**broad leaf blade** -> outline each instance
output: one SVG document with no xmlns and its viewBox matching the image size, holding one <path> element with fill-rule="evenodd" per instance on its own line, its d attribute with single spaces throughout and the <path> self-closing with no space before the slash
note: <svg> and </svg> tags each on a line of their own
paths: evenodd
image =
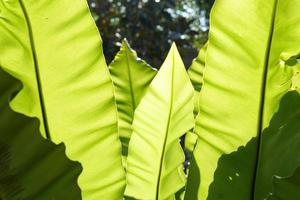
<svg viewBox="0 0 300 200">
<path fill-rule="evenodd" d="M 299 137 L 300 133 L 299 119 L 300 101 L 299 89 L 300 85 L 299 77 L 300 69 L 300 39 L 298 36 L 300 33 L 300 14 L 297 8 L 300 6 L 300 1 L 295 0 L 287 1 L 278 0 L 274 12 L 274 29 L 270 49 L 269 63 L 266 80 L 266 85 L 264 109 L 262 124 L 263 133 L 261 137 L 260 144 L 254 193 L 256 199 L 265 198 L 272 189 L 272 182 L 271 177 L 274 175 L 285 177 L 293 173 L 296 168 L 300 165 L 299 155 L 300 143 Z M 283 113 L 287 115 L 277 122 L 288 126 L 278 128 L 285 131 L 273 132 L 274 137 L 271 141 L 264 133 L 272 120 L 276 111 L 281 112 L 280 107 L 282 101 L 285 101 L 286 108 Z M 273 156 L 273 148 L 285 150 L 289 148 L 289 153 L 281 155 L 282 151 L 276 151 L 281 164 L 279 166 Z M 291 95 L 289 91 L 293 91 Z"/>
<path fill-rule="evenodd" d="M 81 192 L 77 183 L 77 179 L 82 169 L 79 163 L 73 162 L 68 159 L 65 154 L 65 146 L 62 144 L 56 145 L 51 142 L 44 139 L 39 132 L 39 124 L 37 119 L 28 118 L 23 115 L 13 112 L 9 106 L 8 102 L 12 95 L 20 90 L 20 84 L 15 80 L 0 69 L 0 158 L 0 199 L 12 200 L 21 199 L 41 200 L 54 199 L 81 199 Z"/>
<path fill-rule="evenodd" d="M 268 158 L 263 157 L 263 146 L 269 142 L 261 136 L 263 131 L 269 124 L 272 117 L 278 109 L 281 98 L 290 90 L 294 71 L 283 58 L 286 53 L 290 57 L 298 54 L 300 45 L 299 30 L 299 24 L 300 16 L 296 9 L 299 5 L 299 1 L 294 0 L 290 1 L 273 0 L 265 1 L 248 0 L 240 2 L 230 1 L 216 1 L 211 14 L 211 29 L 206 59 L 206 67 L 203 86 L 201 91 L 200 104 L 201 115 L 197 116 L 196 131 L 200 138 L 198 145 L 194 152 L 195 164 L 198 168 L 195 173 L 201 172 L 201 181 L 197 195 L 197 199 L 207 199 L 209 185 L 213 182 L 215 170 L 219 168 L 230 168 L 229 163 L 224 166 L 218 165 L 218 161 L 222 155 L 237 151 L 239 147 L 244 146 L 253 138 L 257 137 L 258 141 L 253 153 L 239 161 L 230 163 L 234 164 L 253 163 L 244 174 L 240 174 L 243 190 L 235 188 L 236 196 L 246 199 L 262 199 L 269 190 L 267 186 L 271 180 L 267 177 L 262 176 L 264 172 L 261 161 L 268 162 Z M 222 197 L 227 200 L 226 193 L 221 193 Z M 228 179 L 223 179 L 225 185 Z M 251 178 L 244 178 L 250 174 Z M 192 170 L 190 175 L 194 176 Z"/>
<path fill-rule="evenodd" d="M 127 41 L 123 40 L 121 50 L 116 56 L 114 60 L 110 65 L 109 68 L 115 88 L 115 93 L 118 110 L 118 114 L 119 134 L 121 139 L 122 145 L 122 154 L 126 157 L 128 153 L 128 145 L 132 131 L 132 124 L 134 112 L 152 80 L 157 72 L 152 68 L 144 61 L 137 57 L 136 52 L 131 49 Z"/>
<path fill-rule="evenodd" d="M 129 145 L 129 152 L 127 162 L 127 186 L 124 194 L 138 199 L 161 199 L 174 198 L 174 194 L 184 186 L 185 182 L 185 175 L 183 170 L 184 155 L 178 139 L 188 130 L 193 127 L 193 89 L 186 71 L 175 45 L 173 45 L 167 58 L 157 75 L 151 83 L 147 92 L 143 98 L 135 112 L 133 126 L 133 133 Z"/>
<path fill-rule="evenodd" d="M 66 153 L 69 158 L 81 162 L 83 169 L 78 181 L 84 199 L 118 199 L 122 198 L 125 185 L 125 176 L 121 161 L 121 148 L 117 132 L 117 118 L 112 85 L 103 55 L 101 39 L 93 20 L 90 15 L 86 1 L 82 0 L 42 1 L 22 0 L 14 1 L 1 1 L 0 36 L 0 56 L 0 62 L 3 69 L 22 81 L 24 87 L 12 102 L 13 109 L 25 115 L 38 117 L 41 122 L 41 131 L 44 136 L 48 136 L 56 143 L 64 142 L 66 146 Z"/>
<path fill-rule="evenodd" d="M 296 167 L 300 166 L 299 150 L 300 144 L 300 125 L 299 121 L 300 117 L 300 95 L 294 91 L 286 94 L 281 100 L 278 112 L 273 117 L 268 128 L 263 131 L 261 140 L 264 141 L 261 151 L 260 157 L 264 164 L 260 169 L 264 169 L 264 174 L 260 174 L 259 180 L 260 179 L 264 180 L 263 185 L 258 191 L 261 193 L 262 199 L 267 199 L 267 197 L 272 191 L 272 179 L 277 176 L 284 177 L 289 176 L 294 171 Z M 218 162 L 218 167 L 214 175 L 214 181 L 210 186 L 208 200 L 218 199 L 225 195 L 227 199 L 240 199 L 246 196 L 250 197 L 251 196 L 249 188 L 246 184 L 254 181 L 253 174 L 249 173 L 250 170 L 256 167 L 256 163 L 249 159 L 244 159 L 256 153 L 259 138 L 255 137 L 244 147 L 240 147 L 237 151 L 227 155 L 222 155 Z M 245 194 L 249 191 L 248 195 Z"/>
<path fill-rule="evenodd" d="M 278 111 L 271 120 L 268 128 L 264 129 L 261 137 L 260 156 L 256 181 L 257 186 L 256 191 L 257 199 L 266 198 L 272 190 L 272 178 L 275 176 L 286 177 L 291 175 L 300 165 L 299 148 L 300 150 L 300 94 L 294 90 L 284 95 L 280 103 Z M 299 191 L 294 191 L 294 193 L 299 192 Z M 300 187 L 298 184 L 298 190 Z"/>
</svg>

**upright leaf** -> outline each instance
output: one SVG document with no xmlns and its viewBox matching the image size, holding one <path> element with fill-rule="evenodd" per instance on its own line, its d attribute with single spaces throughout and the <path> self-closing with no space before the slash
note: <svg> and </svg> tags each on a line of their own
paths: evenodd
<svg viewBox="0 0 300 200">
<path fill-rule="evenodd" d="M 179 191 L 185 184 L 185 175 L 183 171 L 184 154 L 179 142 L 180 137 L 193 126 L 193 89 L 183 63 L 177 50 L 175 45 L 173 45 L 164 63 L 156 76 L 150 85 L 148 90 L 135 112 L 133 124 L 133 133 L 129 145 L 129 152 L 127 160 L 127 186 L 125 191 L 125 195 L 139 199 L 173 199 L 175 192 Z"/>
<path fill-rule="evenodd" d="M 188 74 L 194 87 L 194 118 L 195 116 L 195 119 L 199 112 L 199 104 L 200 92 L 203 82 L 203 76 L 205 65 L 205 59 L 208 42 L 200 49 L 198 56 L 192 63 L 188 71 Z M 193 129 L 185 135 L 185 147 L 188 151 L 192 152 L 196 143 L 197 139 L 197 135 L 193 133 Z"/>
<path fill-rule="evenodd" d="M 196 131 L 200 138 L 194 153 L 195 160 L 194 165 L 195 172 L 190 173 L 191 178 L 199 174 L 200 186 L 193 199 L 207 199 L 210 184 L 215 180 L 214 175 L 217 168 L 224 169 L 227 179 L 223 179 L 223 184 L 219 184 L 216 189 L 228 184 L 228 180 L 234 180 L 232 174 L 227 173 L 226 169 L 233 167 L 244 169 L 243 173 L 236 171 L 239 184 L 231 184 L 231 194 L 233 190 L 236 199 L 264 199 L 270 190 L 271 177 L 269 169 L 265 167 L 275 155 L 266 154 L 266 146 L 276 148 L 262 134 L 265 128 L 269 126 L 270 120 L 278 109 L 280 100 L 290 90 L 294 89 L 299 83 L 295 77 L 297 73 L 298 57 L 300 50 L 300 23 L 300 14 L 297 8 L 300 6 L 300 1 L 296 0 L 285 1 L 281 0 L 251 0 L 239 1 L 231 0 L 225 1 L 217 0 L 211 14 L 211 26 L 206 59 L 206 66 L 203 86 L 201 91 L 200 104 L 201 115 L 197 116 Z M 239 147 L 245 146 L 253 138 L 257 138 L 257 144 L 253 143 L 254 150 L 247 157 L 239 157 L 221 165 L 217 163 L 222 155 L 237 151 Z M 227 190 L 219 194 L 219 199 L 232 199 Z M 277 172 L 287 169 L 281 166 L 276 168 Z M 211 190 L 210 194 L 214 194 L 215 190 Z M 193 187 L 191 183 L 188 189 Z M 294 154 L 296 149 L 291 150 Z M 286 155 L 285 159 L 290 157 Z M 248 166 L 249 162 L 253 164 Z"/>
<path fill-rule="evenodd" d="M 131 49 L 126 39 L 124 39 L 120 51 L 116 56 L 114 60 L 110 65 L 109 68 L 115 88 L 115 93 L 118 110 L 118 114 L 119 134 L 121 139 L 122 145 L 122 154 L 126 157 L 128 153 L 128 145 L 132 131 L 132 124 L 134 112 L 138 105 L 147 88 L 157 72 L 152 68 L 144 61 L 137 57 L 136 52 Z"/>
<path fill-rule="evenodd" d="M 265 169 L 263 174 L 260 175 L 259 179 L 263 179 L 264 182 L 260 190 L 264 192 L 263 199 L 266 199 L 272 192 L 272 183 L 273 177 L 289 177 L 300 164 L 299 150 L 300 144 L 300 125 L 299 121 L 300 117 L 300 95 L 296 92 L 288 92 L 281 100 L 278 112 L 274 115 L 269 125 L 269 127 L 264 130 L 261 136 L 263 141 L 267 141 L 267 145 L 261 146 L 261 159 L 264 163 L 262 169 Z M 212 200 L 220 198 L 222 196 L 226 196 L 227 199 L 242 199 L 249 190 L 246 184 L 249 182 L 253 181 L 253 174 L 249 173 L 250 168 L 255 168 L 256 163 L 253 160 L 244 158 L 250 157 L 256 152 L 259 139 L 257 137 L 252 139 L 245 147 L 240 147 L 237 151 L 227 155 L 222 155 L 218 162 L 218 167 L 214 175 L 214 181 L 210 186 L 208 200 Z M 298 192 L 293 192 L 291 187 L 291 194 Z M 256 182 L 260 184 L 258 180 Z"/>
<path fill-rule="evenodd" d="M 20 88 L 20 84 L 0 68 L 0 199 L 11 200 L 25 199 L 36 200 L 59 199 L 72 199 L 76 200 L 81 199 L 81 192 L 77 183 L 77 179 L 82 169 L 79 163 L 73 162 L 68 159 L 65 154 L 65 146 L 62 144 L 56 145 L 51 142 L 44 139 L 39 132 L 39 124 L 37 119 L 33 119 L 17 113 L 11 110 L 8 103 L 13 94 L 17 92 Z"/>
<path fill-rule="evenodd" d="M 203 84 L 203 76 L 205 65 L 205 59 L 208 45 L 208 41 L 200 50 L 198 56 L 193 60 L 192 64 L 188 70 L 188 74 L 190 78 L 195 90 L 199 92 L 200 92 L 201 89 Z"/>
<path fill-rule="evenodd" d="M 87 6 L 87 2 L 83 0 L 38 1 L 28 0 L 11 0 L 0 2 L 0 64 L 3 69 L 22 81 L 24 86 L 11 104 L 14 110 L 28 116 L 38 117 L 41 122 L 40 129 L 44 137 L 50 138 L 55 143 L 65 142 L 66 148 L 66 154 L 70 159 L 78 161 L 82 164 L 83 170 L 78 180 L 83 199 L 113 199 L 118 200 L 122 197 L 125 185 L 125 176 L 121 161 L 121 147 L 117 132 L 117 118 L 112 85 L 103 55 L 101 39 Z"/>
<path fill-rule="evenodd" d="M 203 75 L 205 67 L 205 60 L 208 43 L 208 41 L 200 50 L 197 58 L 195 59 L 194 60 L 191 66 L 188 71 L 188 74 L 194 87 L 195 94 L 194 95 L 194 113 L 195 117 L 196 117 L 199 111 L 199 97 L 200 91 L 202 87 L 203 83 Z"/>
</svg>

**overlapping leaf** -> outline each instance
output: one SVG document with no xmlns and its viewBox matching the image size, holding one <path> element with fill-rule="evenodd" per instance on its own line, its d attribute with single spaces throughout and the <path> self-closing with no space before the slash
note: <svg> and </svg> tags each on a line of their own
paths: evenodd
<svg viewBox="0 0 300 200">
<path fill-rule="evenodd" d="M 110 80 L 103 54 L 100 36 L 88 9 L 87 2 L 83 0 L 38 1 L 28 0 L 11 0 L 9 1 L 0 1 L 0 64 L 3 69 L 23 82 L 24 87 L 17 95 L 11 105 L 14 110 L 28 116 L 37 117 L 41 123 L 40 130 L 44 136 L 49 138 L 56 143 L 64 142 L 66 146 L 66 154 L 70 159 L 78 161 L 82 164 L 83 170 L 78 180 L 83 199 L 105 199 L 118 200 L 122 198 L 125 185 L 125 176 L 121 161 L 121 145 L 118 138 L 117 129 L 117 110 L 114 102 L 112 81 Z"/>
<path fill-rule="evenodd" d="M 297 89 L 299 82 L 297 78 L 297 67 L 300 43 L 300 29 L 299 25 L 300 15 L 297 9 L 300 5 L 300 1 L 294 0 L 289 1 L 275 0 L 249 0 L 238 2 L 233 0 L 225 1 L 216 1 L 211 16 L 211 26 L 209 40 L 209 45 L 207 50 L 204 83 L 201 90 L 200 109 L 201 115 L 197 116 L 196 131 L 200 139 L 194 152 L 194 171 L 190 173 L 191 179 L 198 175 L 199 188 L 196 194 L 188 199 L 206 199 L 208 195 L 208 189 L 212 182 L 217 180 L 213 177 L 217 168 L 224 169 L 223 184 L 218 184 L 215 189 L 222 187 L 232 180 L 239 180 L 239 184 L 232 184 L 230 194 L 223 190 L 217 198 L 222 199 L 231 199 L 232 195 L 246 199 L 264 199 L 270 190 L 270 171 L 265 167 L 276 155 L 271 154 L 266 149 L 273 143 L 263 136 L 263 132 L 269 125 L 271 119 L 276 111 L 282 98 L 288 91 Z M 237 151 L 239 147 L 246 145 L 252 138 L 257 138 L 257 142 L 249 155 L 245 157 L 236 156 L 238 158 L 222 165 L 218 164 L 219 159 L 224 155 Z M 225 170 L 231 167 L 236 167 L 244 169 L 243 173 L 236 171 L 232 175 Z M 189 184 L 188 190 L 196 184 Z M 289 155 L 284 155 L 286 159 L 290 158 Z M 246 163 L 251 163 L 251 166 L 246 166 Z M 215 194 L 213 189 L 209 194 Z M 284 138 L 289 137 L 285 134 Z"/>
<path fill-rule="evenodd" d="M 203 75 L 205 67 L 205 60 L 208 43 L 208 41 L 200 50 L 197 58 L 193 61 L 191 66 L 188 71 L 188 74 L 194 87 L 195 92 L 194 99 L 195 103 L 194 104 L 194 113 L 195 117 L 196 117 L 199 111 L 199 97 L 200 91 L 202 87 L 203 83 Z"/>
<path fill-rule="evenodd" d="M 133 124 L 133 131 L 129 146 L 129 152 L 127 160 L 127 186 L 125 191 L 125 195 L 139 199 L 173 199 L 175 193 L 183 187 L 185 183 L 185 175 L 183 170 L 184 155 L 178 139 L 187 131 L 192 128 L 194 123 L 193 116 L 193 89 L 186 71 L 175 45 L 173 45 L 167 58 L 157 75 L 151 83 L 148 90 L 139 105 L 135 112 Z"/>
<path fill-rule="evenodd" d="M 128 151 L 128 145 L 132 131 L 132 124 L 134 112 L 138 105 L 142 97 L 146 91 L 150 83 L 156 74 L 156 71 L 152 68 L 144 61 L 137 57 L 136 52 L 131 49 L 128 43 L 125 38 L 122 44 L 120 51 L 116 56 L 113 62 L 110 64 L 109 68 L 115 88 L 115 93 L 118 110 L 118 115 L 119 133 L 122 143 L 122 150 L 123 156 L 127 157 Z"/>
<path fill-rule="evenodd" d="M 201 90 L 203 83 L 203 75 L 205 67 L 205 60 L 208 44 L 208 42 L 204 44 L 204 45 L 200 50 L 198 56 L 193 60 L 192 64 L 188 70 L 188 74 L 190 78 L 195 90 L 199 92 Z"/>
<path fill-rule="evenodd" d="M 203 82 L 203 76 L 205 65 L 205 59 L 208 42 L 200 49 L 200 50 L 198 55 L 196 59 L 195 58 L 191 66 L 188 71 L 188 74 L 194 87 L 194 118 L 195 116 L 195 119 L 199 112 L 199 107 L 200 101 L 199 103 L 200 96 L 200 92 Z M 185 148 L 190 152 L 192 152 L 196 143 L 197 139 L 197 135 L 191 129 L 185 136 Z"/>
<path fill-rule="evenodd" d="M 300 144 L 300 125 L 299 121 L 300 117 L 300 95 L 296 91 L 292 92 L 288 92 L 281 100 L 278 112 L 274 116 L 271 121 L 268 128 L 263 131 L 261 140 L 266 142 L 261 148 L 260 160 L 261 165 L 257 182 L 261 180 L 265 181 L 258 190 L 261 195 L 262 199 L 266 199 L 272 192 L 272 181 L 273 177 L 286 177 L 291 175 L 300 164 L 299 150 Z M 259 138 L 255 137 L 244 147 L 240 147 L 237 151 L 230 154 L 221 156 L 218 162 L 218 167 L 214 175 L 214 181 L 210 186 L 208 199 L 212 200 L 220 198 L 220 196 L 225 195 L 227 199 L 239 199 L 244 198 L 245 194 L 251 195 L 250 191 L 246 184 L 254 180 L 252 173 L 248 173 L 255 167 L 256 163 L 249 159 L 244 159 L 256 153 L 259 140 Z M 282 190 L 277 185 L 277 190 Z M 235 192 L 238 188 L 239 192 Z M 290 193 L 296 193 L 296 191 Z"/>
</svg>

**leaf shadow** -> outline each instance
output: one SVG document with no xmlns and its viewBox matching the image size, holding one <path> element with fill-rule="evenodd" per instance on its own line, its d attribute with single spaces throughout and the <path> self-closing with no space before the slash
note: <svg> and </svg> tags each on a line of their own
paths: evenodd
<svg viewBox="0 0 300 200">
<path fill-rule="evenodd" d="M 200 185 L 200 178 L 201 174 L 200 173 L 200 169 L 195 159 L 194 154 L 191 154 L 192 158 L 191 157 L 191 162 L 188 169 L 189 172 L 192 171 L 193 176 L 188 176 L 187 181 L 186 190 L 184 199 L 187 200 L 194 200 L 198 199 L 198 189 Z M 196 145 L 197 147 L 198 143 L 196 143 Z M 196 150 L 196 146 L 195 148 Z"/>
<path fill-rule="evenodd" d="M 77 179 L 82 170 L 80 163 L 69 160 L 65 154 L 65 145 L 61 144 L 57 145 L 48 140 L 44 139 L 39 132 L 39 121 L 35 118 L 31 118 L 13 111 L 9 106 L 9 102 L 12 98 L 22 87 L 21 83 L 0 68 L 0 199 L 13 200 L 21 200 L 66 199 L 70 199 L 74 200 L 81 199 L 81 192 L 77 182 Z"/>
<path fill-rule="evenodd" d="M 239 147 L 238 150 L 230 154 L 222 155 L 218 162 L 218 166 L 214 175 L 214 179 L 209 188 L 208 200 L 223 200 L 244 199 L 242 200 L 253 199 L 262 200 L 267 198 L 272 191 L 272 180 L 274 176 L 286 176 L 292 173 L 296 168 L 300 166 L 300 159 L 299 155 L 300 143 L 300 96 L 298 92 L 294 91 L 289 91 L 281 100 L 278 112 L 274 114 L 270 122 L 269 127 L 264 130 L 260 139 L 260 144 L 258 144 L 259 137 L 252 138 L 247 144 L 246 146 Z M 257 166 L 257 164 L 258 147 L 260 147 L 259 152 L 259 161 Z M 255 185 L 255 192 L 252 191 Z"/>
</svg>

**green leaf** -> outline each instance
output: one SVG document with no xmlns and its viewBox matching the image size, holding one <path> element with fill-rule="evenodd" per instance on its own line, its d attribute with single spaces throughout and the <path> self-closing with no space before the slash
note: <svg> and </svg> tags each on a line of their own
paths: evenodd
<svg viewBox="0 0 300 200">
<path fill-rule="evenodd" d="M 114 199 L 118 200 L 122 198 L 125 185 L 125 175 L 121 160 L 121 145 L 119 141 L 117 130 L 117 111 L 114 101 L 113 88 L 103 54 L 100 36 L 88 9 L 87 2 L 83 0 L 71 1 L 67 0 L 55 1 L 12 0 L 0 2 L 0 64 L 3 69 L 18 79 L 22 81 L 24 87 L 17 95 L 11 104 L 14 110 L 28 116 L 37 117 L 41 123 L 40 130 L 44 136 L 56 143 L 64 142 L 66 146 L 66 155 L 71 159 L 82 163 L 83 170 L 78 180 L 83 199 Z"/>
<path fill-rule="evenodd" d="M 184 146 L 186 150 L 190 153 L 192 153 L 194 149 L 198 138 L 197 134 L 194 133 L 192 128 L 191 130 L 187 132 L 184 138 Z"/>
<path fill-rule="evenodd" d="M 175 45 L 173 45 L 164 63 L 156 76 L 150 85 L 148 90 L 135 111 L 132 136 L 129 145 L 129 152 L 127 160 L 127 186 L 125 191 L 125 195 L 139 199 L 175 199 L 174 194 L 184 186 L 185 182 L 185 175 L 183 171 L 184 154 L 179 142 L 179 138 L 192 127 L 194 122 L 193 115 L 193 89 L 183 63 Z"/>
<path fill-rule="evenodd" d="M 299 121 L 300 117 L 300 94 L 296 91 L 291 91 L 284 95 L 280 103 L 277 113 L 275 114 L 270 122 L 269 127 L 264 130 L 261 136 L 260 153 L 259 157 L 260 157 L 257 170 L 256 181 L 257 186 L 256 190 L 257 198 L 265 198 L 272 190 L 272 177 L 275 176 L 286 177 L 293 173 L 300 165 L 299 148 L 300 150 L 300 125 Z M 300 187 L 298 184 L 298 190 Z M 293 191 L 298 192 L 300 191 Z"/>
<path fill-rule="evenodd" d="M 300 184 L 300 167 L 298 167 L 291 176 L 287 177 L 283 177 L 275 176 L 273 178 L 273 191 L 271 195 L 269 196 L 268 200 L 296 200 L 300 199 L 300 192 L 299 188 Z"/>
<path fill-rule="evenodd" d="M 119 133 L 121 139 L 122 145 L 122 150 L 123 156 L 127 157 L 128 151 L 128 144 L 131 136 L 132 130 L 132 124 L 134 112 L 152 80 L 157 72 L 150 66 L 144 61 L 137 57 L 137 55 L 135 51 L 131 49 L 126 39 L 124 39 L 120 51 L 116 56 L 114 60 L 110 65 L 109 68 L 115 88 L 115 93 L 118 111 L 118 115 Z"/>
<path fill-rule="evenodd" d="M 194 87 L 194 118 L 195 116 L 195 119 L 199 112 L 199 104 L 200 92 L 203 82 L 203 74 L 205 66 L 205 59 L 208 42 L 200 49 L 198 56 L 193 62 L 191 66 L 188 71 L 188 74 Z M 197 135 L 193 133 L 193 130 L 190 130 L 185 136 L 185 148 L 190 152 L 192 152 L 195 146 L 197 139 Z"/>
<path fill-rule="evenodd" d="M 290 90 L 296 90 L 291 86 L 298 83 L 294 78 L 299 67 L 299 61 L 293 62 L 292 67 L 288 60 L 300 53 L 300 28 L 299 24 L 300 16 L 298 9 L 300 2 L 296 0 L 287 1 L 271 0 L 248 0 L 240 2 L 234 0 L 220 1 L 215 2 L 211 15 L 211 26 L 208 47 L 206 57 L 204 82 L 201 90 L 200 103 L 200 109 L 201 115 L 198 115 L 195 130 L 199 137 L 199 141 L 194 152 L 195 164 L 199 168 L 194 172 L 190 170 L 190 177 L 195 176 L 200 171 L 199 181 L 200 185 L 195 199 L 207 199 L 209 186 L 214 180 L 214 174 L 217 168 L 230 168 L 230 165 L 218 166 L 218 162 L 222 155 L 228 154 L 237 151 L 239 147 L 245 146 L 252 138 L 259 138 L 254 151 L 248 156 L 234 162 L 238 165 L 245 165 L 247 172 L 252 177 L 243 179 L 244 174 L 240 176 L 242 186 L 232 188 L 236 196 L 246 199 L 263 199 L 269 191 L 270 177 L 264 175 L 269 170 L 263 167 L 274 155 L 266 156 L 265 151 L 266 146 L 271 145 L 271 141 L 269 141 L 262 136 L 263 131 L 268 127 L 271 119 L 279 107 L 279 103 L 283 96 Z M 222 199 L 230 199 L 230 195 L 222 192 Z M 248 162 L 252 162 L 252 167 L 246 167 Z M 223 179 L 225 185 L 228 179 Z M 245 188 L 239 191 L 239 187 Z"/>
<path fill-rule="evenodd" d="M 195 94 L 194 95 L 194 116 L 196 117 L 199 112 L 199 105 L 200 93 L 203 83 L 203 77 L 205 66 L 205 61 L 206 53 L 208 45 L 208 41 L 200 50 L 197 58 L 195 59 L 194 60 L 191 66 L 188 71 L 188 74 L 194 87 Z"/>
<path fill-rule="evenodd" d="M 188 70 L 188 74 L 190 78 L 195 90 L 199 92 L 200 92 L 201 89 L 203 84 L 203 75 L 205 67 L 205 59 L 208 45 L 208 41 L 200 50 L 198 56 L 193 60 L 192 64 Z"/>
<path fill-rule="evenodd" d="M 295 91 L 293 92 L 288 92 L 281 100 L 278 112 L 273 117 L 268 128 L 264 129 L 261 140 L 265 142 L 263 146 L 261 146 L 261 167 L 259 173 L 259 178 L 257 178 L 257 182 L 263 179 L 264 183 L 258 192 L 262 193 L 261 199 L 267 199 L 268 194 L 272 192 L 272 178 L 275 176 L 279 176 L 283 177 L 288 176 L 300 165 L 299 149 L 300 145 L 300 125 L 299 121 L 300 115 L 300 95 Z M 251 159 L 244 159 L 256 153 L 259 138 L 255 137 L 244 147 L 240 147 L 237 151 L 227 155 L 222 155 L 218 162 L 218 167 L 214 174 L 214 181 L 210 186 L 208 200 L 222 199 L 225 195 L 227 199 L 241 199 L 252 194 L 248 187 L 245 187 L 245 183 L 254 181 L 253 174 L 248 172 L 255 167 L 256 163 Z"/>
<path fill-rule="evenodd" d="M 10 98 L 21 88 L 21 84 L 15 80 L 0 68 L 0 158 L 0 199 L 10 200 L 23 199 L 37 200 L 60 199 L 81 199 L 81 191 L 77 184 L 77 179 L 82 169 L 79 163 L 68 160 L 65 154 L 65 146 L 62 144 L 56 145 L 42 137 L 39 132 L 39 123 L 37 119 L 30 118 L 12 111 L 8 103 Z"/>
</svg>

